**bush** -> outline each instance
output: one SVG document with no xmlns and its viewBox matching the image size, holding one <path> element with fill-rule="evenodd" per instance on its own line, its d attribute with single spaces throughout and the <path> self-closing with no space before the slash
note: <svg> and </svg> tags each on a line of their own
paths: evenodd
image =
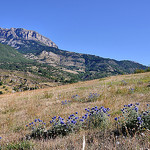
<svg viewBox="0 0 150 150">
<path fill-rule="evenodd" d="M 69 134 L 70 133 L 74 132 L 74 133 L 79 131 L 82 128 L 86 129 L 93 128 L 97 128 L 97 127 L 101 128 L 107 125 L 108 121 L 108 119 L 109 113 L 108 115 L 109 108 L 104 108 L 103 106 L 98 109 L 98 107 L 96 106 L 90 109 L 84 109 L 88 112 L 85 115 L 80 118 L 78 116 L 78 112 L 75 112 L 75 114 L 71 114 L 68 118 L 69 119 L 65 120 L 59 116 L 58 119 L 55 115 L 50 122 L 50 126 L 48 130 L 46 130 L 46 126 L 45 128 L 46 123 L 39 119 L 35 119 L 34 122 L 29 123 L 26 127 L 30 127 L 28 128 L 32 131 L 30 135 L 27 136 L 27 139 L 34 138 L 39 138 L 37 139 L 46 138 L 55 138 L 58 136 L 65 136 Z"/>
<path fill-rule="evenodd" d="M 46 130 L 45 125 L 47 124 L 45 123 L 41 120 L 39 119 L 35 119 L 34 122 L 32 122 L 25 126 L 29 128 L 29 130 L 31 130 L 32 131 L 30 135 L 26 137 L 28 138 L 27 139 L 33 138 L 37 138 L 40 139 L 44 137 Z"/>
<path fill-rule="evenodd" d="M 0 85 L 0 86 L 4 84 L 3 83 L 1 80 Z"/>
<path fill-rule="evenodd" d="M 68 118 L 66 122 L 62 117 L 61 119 L 60 115 L 57 119 L 55 115 L 50 122 L 51 126 L 52 125 L 48 131 L 48 137 L 53 138 L 57 137 L 58 136 L 65 136 L 72 132 L 76 132 L 79 131 L 81 126 L 79 118 L 77 115 L 78 115 L 78 112 L 76 112 L 74 116 L 74 114 L 71 114 Z"/>
<path fill-rule="evenodd" d="M 93 102 L 97 101 L 97 100 L 100 95 L 96 93 L 90 93 L 90 95 L 88 97 L 87 102 Z"/>
<path fill-rule="evenodd" d="M 103 106 L 98 109 L 98 107 L 96 106 L 90 109 L 84 109 L 88 112 L 85 116 L 85 117 L 89 116 L 87 121 L 86 122 L 86 128 L 103 128 L 107 126 L 109 122 L 109 118 L 110 114 L 109 116 L 108 111 L 111 109 L 107 108 L 104 108 Z"/>
<path fill-rule="evenodd" d="M 150 113 L 148 109 L 149 109 L 149 105 L 147 103 L 147 110 L 143 111 L 139 111 L 138 105 L 140 104 L 138 103 L 134 104 L 134 105 L 132 104 L 124 105 L 124 107 L 122 110 L 121 108 L 122 114 L 121 116 L 117 118 L 116 116 L 115 119 L 118 123 L 121 129 L 121 132 L 125 135 L 126 135 L 129 133 L 132 137 L 138 130 L 139 132 L 142 131 L 146 129 L 149 129 L 150 131 Z"/>
</svg>

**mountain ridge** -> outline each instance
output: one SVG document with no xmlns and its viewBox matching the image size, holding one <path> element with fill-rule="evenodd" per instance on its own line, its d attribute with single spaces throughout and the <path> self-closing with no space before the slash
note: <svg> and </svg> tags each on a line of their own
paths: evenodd
<svg viewBox="0 0 150 150">
<path fill-rule="evenodd" d="M 77 77 L 73 78 L 77 81 L 82 80 L 88 80 L 100 78 L 113 75 L 124 74 L 133 73 L 137 69 L 145 69 L 148 67 L 141 64 L 131 61 L 126 60 L 124 61 L 119 61 L 112 59 L 88 54 L 84 54 L 72 52 L 65 50 L 58 49 L 58 47 L 56 46 L 51 46 L 47 45 L 41 41 L 33 39 L 32 38 L 27 40 L 22 36 L 22 30 L 25 31 L 25 29 L 19 29 L 12 28 L 6 30 L 11 30 L 20 31 L 21 33 L 17 33 L 24 39 L 20 39 L 19 38 L 20 42 L 16 43 L 15 47 L 19 53 L 21 53 L 27 58 L 31 60 L 31 59 L 41 64 L 42 64 L 56 68 L 56 70 L 61 70 L 62 72 L 66 72 L 70 73 L 69 75 L 73 74 Z M 11 44 L 13 40 L 14 39 L 8 36 L 9 35 L 2 34 L 3 32 L 0 32 L 0 38 L 8 42 L 4 42 L 0 39 L 0 43 L 10 45 L 10 46 L 14 47 L 13 43 L 12 46 Z M 68 80 L 65 76 L 65 78 L 61 77 L 64 83 L 64 81 Z M 5 33 L 6 28 L 5 30 L 4 28 L 4 33 Z M 0 28 L 1 31 L 3 28 Z M 30 31 L 32 30 L 28 30 L 26 31 Z M 32 33 L 34 32 L 36 31 L 32 31 Z"/>
<path fill-rule="evenodd" d="M 38 41 L 46 45 L 51 47 L 55 47 L 58 48 L 58 46 L 53 42 L 51 40 L 35 31 L 29 30 L 27 30 L 23 28 L 12 28 L 8 29 L 0 28 L 0 42 L 11 46 L 16 48 L 17 49 L 18 49 L 17 44 L 23 44 L 22 40 L 28 40 L 26 41 L 31 40 Z"/>
</svg>

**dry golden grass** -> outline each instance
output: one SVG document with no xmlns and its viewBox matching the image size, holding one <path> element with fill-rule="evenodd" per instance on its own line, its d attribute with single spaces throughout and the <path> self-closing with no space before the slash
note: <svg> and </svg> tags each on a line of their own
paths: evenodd
<svg viewBox="0 0 150 150">
<path fill-rule="evenodd" d="M 44 89 L 40 89 L 36 90 L 4 95 L 0 95 L 0 116 L 1 120 L 0 125 L 0 135 L 2 138 L 1 145 L 5 145 L 7 143 L 16 142 L 29 133 L 25 125 L 31 122 L 36 118 L 40 118 L 46 122 L 48 128 L 48 123 L 53 116 L 57 116 L 66 117 L 71 114 L 77 111 L 81 117 L 85 112 L 85 108 L 96 106 L 101 107 L 99 106 L 109 107 L 111 110 L 111 118 L 112 124 L 114 121 L 114 116 L 118 116 L 120 114 L 120 110 L 124 104 L 139 102 L 141 107 L 141 108 L 145 108 L 145 104 L 150 103 L 150 87 L 148 87 L 150 80 L 150 73 L 141 73 L 143 74 L 138 74 L 115 76 L 106 78 L 83 82 L 67 85 Z M 71 134 L 63 138 L 57 138 L 53 140 L 41 141 L 31 140 L 34 145 L 34 149 L 82 149 L 82 144 L 83 134 L 85 134 L 87 139 L 89 134 L 93 139 L 93 145 L 89 144 L 85 149 L 96 149 L 100 143 L 99 139 L 93 135 L 95 131 L 82 131 L 77 134 Z M 68 105 L 62 105 L 60 101 L 68 100 L 72 100 L 71 97 L 77 94 L 81 97 L 79 98 L 85 101 L 85 102 L 74 101 Z M 97 93 L 101 96 L 94 102 L 86 102 L 87 97 L 89 96 L 89 93 Z M 115 149 L 117 146 L 110 142 L 109 146 L 102 149 Z M 130 88 L 134 88 L 136 90 L 131 94 L 129 90 Z M 122 85 L 122 80 L 126 81 L 128 85 Z"/>
</svg>

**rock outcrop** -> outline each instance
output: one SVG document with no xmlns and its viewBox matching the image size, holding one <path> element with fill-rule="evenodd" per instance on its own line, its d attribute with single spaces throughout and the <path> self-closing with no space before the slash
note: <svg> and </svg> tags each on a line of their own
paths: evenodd
<svg viewBox="0 0 150 150">
<path fill-rule="evenodd" d="M 19 48 L 18 45 L 24 44 L 23 40 L 31 40 L 40 42 L 45 45 L 52 47 L 58 48 L 58 46 L 53 42 L 49 39 L 36 32 L 31 30 L 27 30 L 22 28 L 12 28 L 8 29 L 0 28 L 0 43 L 6 44 L 16 48 L 18 49 Z"/>
</svg>

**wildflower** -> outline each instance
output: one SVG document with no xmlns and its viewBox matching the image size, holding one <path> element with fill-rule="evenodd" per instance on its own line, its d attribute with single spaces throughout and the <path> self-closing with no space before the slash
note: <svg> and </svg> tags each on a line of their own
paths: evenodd
<svg viewBox="0 0 150 150">
<path fill-rule="evenodd" d="M 0 141 L 2 138 L 3 137 L 0 137 Z"/>
<path fill-rule="evenodd" d="M 138 107 L 135 107 L 135 111 L 137 112 L 138 111 Z"/>
<path fill-rule="evenodd" d="M 107 108 L 107 111 L 111 110 L 109 109 L 111 108 Z"/>
<path fill-rule="evenodd" d="M 62 121 L 59 123 L 64 124 L 64 122 Z"/>
<path fill-rule="evenodd" d="M 83 119 L 78 120 L 83 122 L 85 120 Z"/>
<path fill-rule="evenodd" d="M 78 114 L 78 112 L 75 113 Z"/>
<path fill-rule="evenodd" d="M 103 111 L 105 114 L 107 110 L 104 108 L 103 107 Z"/>
<path fill-rule="evenodd" d="M 78 121 L 74 121 L 73 124 L 76 124 L 77 122 Z"/>
<path fill-rule="evenodd" d="M 128 103 L 128 107 L 131 107 L 130 103 L 129 105 Z"/>
<path fill-rule="evenodd" d="M 35 119 L 34 122 L 37 122 L 37 119 Z"/>
<path fill-rule="evenodd" d="M 28 127 L 28 125 L 25 126 Z"/>
<path fill-rule="evenodd" d="M 117 122 L 118 118 L 117 117 L 114 118 Z"/>
<path fill-rule="evenodd" d="M 137 120 L 140 121 L 141 119 L 141 117 L 137 117 Z"/>
</svg>

